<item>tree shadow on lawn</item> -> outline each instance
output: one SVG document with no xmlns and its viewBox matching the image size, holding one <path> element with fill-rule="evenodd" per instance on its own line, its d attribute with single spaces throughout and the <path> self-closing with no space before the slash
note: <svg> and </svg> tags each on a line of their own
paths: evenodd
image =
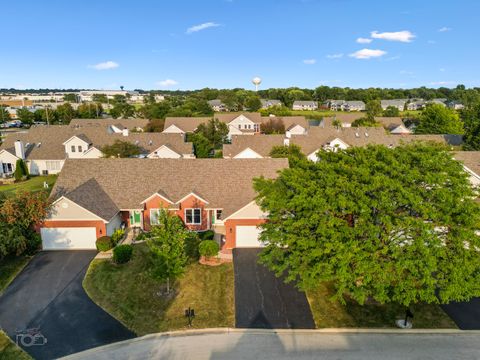
<svg viewBox="0 0 480 360">
<path fill-rule="evenodd" d="M 404 318 L 406 309 L 403 305 L 397 304 L 370 304 L 361 305 L 351 299 L 347 299 L 345 306 L 338 301 L 330 300 L 334 292 L 333 284 L 323 284 L 316 289 L 307 293 L 316 324 L 318 328 L 340 327 L 379 328 L 395 328 L 395 320 Z M 441 308 L 438 304 L 417 304 L 410 307 L 410 309 L 414 315 L 413 324 L 414 328 L 458 328 L 455 324 Z"/>
</svg>

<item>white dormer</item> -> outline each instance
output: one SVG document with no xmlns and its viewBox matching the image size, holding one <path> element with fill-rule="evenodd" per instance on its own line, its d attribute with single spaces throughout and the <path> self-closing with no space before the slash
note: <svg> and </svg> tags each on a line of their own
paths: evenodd
<svg viewBox="0 0 480 360">
<path fill-rule="evenodd" d="M 63 143 L 65 147 L 65 152 L 68 158 L 83 158 L 85 152 L 90 148 L 91 142 L 85 137 L 77 136 L 73 136 Z"/>
<path fill-rule="evenodd" d="M 262 156 L 253 150 L 248 147 L 242 151 L 232 158 L 238 159 L 242 159 L 246 158 L 250 159 L 255 158 L 263 158 L 263 156 Z"/>
<path fill-rule="evenodd" d="M 336 152 L 337 151 L 340 149 L 343 150 L 347 149 L 350 146 L 339 138 L 335 138 L 324 146 L 325 149 L 328 150 Z"/>
<path fill-rule="evenodd" d="M 123 127 L 121 128 L 116 125 L 110 125 L 109 128 L 109 132 L 112 133 L 122 133 Z"/>
<path fill-rule="evenodd" d="M 306 133 L 306 129 L 302 126 L 297 124 L 293 126 L 292 126 L 287 130 L 285 134 L 287 138 L 289 138 L 293 135 L 305 135 Z"/>
<path fill-rule="evenodd" d="M 166 145 L 163 145 L 151 153 L 146 157 L 151 158 L 181 158 L 182 156 L 183 155 L 179 154 L 170 148 Z"/>
<path fill-rule="evenodd" d="M 245 116 L 245 115 L 241 114 L 228 123 L 228 125 L 236 128 L 242 130 L 254 130 L 259 126 L 256 126 L 257 124 Z"/>
<path fill-rule="evenodd" d="M 173 133 L 184 134 L 185 132 L 177 126 L 173 124 L 167 128 L 163 130 L 163 133 Z"/>
</svg>

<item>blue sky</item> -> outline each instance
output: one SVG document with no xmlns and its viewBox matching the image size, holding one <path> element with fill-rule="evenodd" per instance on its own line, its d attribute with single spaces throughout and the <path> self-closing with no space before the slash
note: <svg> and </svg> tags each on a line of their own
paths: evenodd
<svg viewBox="0 0 480 360">
<path fill-rule="evenodd" d="M 437 1 L 315 0 L 206 0 L 201 1 L 107 0 L 57 1 L 51 0 L 6 1 L 1 5 L 2 40 L 0 50 L 0 87 L 33 88 L 86 88 L 115 89 L 122 85 L 127 89 L 196 89 L 205 87 L 228 88 L 238 87 L 253 88 L 250 79 L 256 75 L 264 79 L 261 88 L 297 86 L 313 88 L 320 85 L 360 87 L 451 87 L 461 83 L 469 87 L 480 86 L 479 58 L 480 50 L 478 46 L 480 0 Z"/>
</svg>

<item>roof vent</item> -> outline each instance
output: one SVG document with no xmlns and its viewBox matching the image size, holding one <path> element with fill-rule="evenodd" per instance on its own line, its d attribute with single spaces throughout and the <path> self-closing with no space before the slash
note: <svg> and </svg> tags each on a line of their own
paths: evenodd
<svg viewBox="0 0 480 360">
<path fill-rule="evenodd" d="M 368 137 L 369 135 L 367 131 L 365 131 L 365 137 Z"/>
<path fill-rule="evenodd" d="M 151 141 L 150 139 L 148 144 L 151 146 L 153 143 L 152 139 Z"/>
<path fill-rule="evenodd" d="M 359 138 L 360 136 L 358 132 L 355 132 L 355 137 Z"/>
<path fill-rule="evenodd" d="M 38 148 L 40 147 L 42 143 L 40 141 L 37 145 L 37 149 Z"/>
<path fill-rule="evenodd" d="M 136 140 L 135 143 L 135 145 L 138 145 L 139 144 L 139 140 Z"/>
</svg>

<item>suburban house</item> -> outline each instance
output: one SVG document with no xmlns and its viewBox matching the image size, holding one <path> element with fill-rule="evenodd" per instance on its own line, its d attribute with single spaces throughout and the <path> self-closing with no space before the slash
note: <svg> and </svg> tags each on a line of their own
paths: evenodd
<svg viewBox="0 0 480 360">
<path fill-rule="evenodd" d="M 409 101 L 406 106 L 406 109 L 410 111 L 417 111 L 422 109 L 426 106 L 426 102 L 422 99 L 413 99 Z"/>
<path fill-rule="evenodd" d="M 448 101 L 445 103 L 448 108 L 456 110 L 462 110 L 464 109 L 464 105 L 461 103 L 457 101 L 453 100 L 449 101 Z"/>
<path fill-rule="evenodd" d="M 124 119 L 100 118 L 98 119 L 72 119 L 70 123 L 70 127 L 78 128 L 83 127 L 94 127 L 106 129 L 111 133 L 122 133 L 126 129 L 136 132 L 143 132 L 149 121 L 150 120 L 138 118 L 132 119 Z"/>
<path fill-rule="evenodd" d="M 304 110 L 313 111 L 318 109 L 318 103 L 315 101 L 302 101 L 296 100 L 298 101 L 294 101 L 292 106 L 292 110 Z"/>
<path fill-rule="evenodd" d="M 220 100 L 219 99 L 215 99 L 213 100 L 209 100 L 208 103 L 212 109 L 216 112 L 221 112 L 228 111 L 228 109 L 224 103 Z"/>
<path fill-rule="evenodd" d="M 328 100 L 325 104 L 330 110 L 335 111 L 365 111 L 366 107 L 365 103 L 362 101 L 356 101 L 334 100 Z"/>
<path fill-rule="evenodd" d="M 390 134 L 401 135 L 405 135 L 412 134 L 412 131 L 410 130 L 404 125 L 403 120 L 401 117 L 375 117 L 375 120 L 381 124 L 384 128 L 390 132 Z"/>
<path fill-rule="evenodd" d="M 439 105 L 446 106 L 447 99 L 445 98 L 437 98 L 427 101 L 427 104 L 435 104 Z"/>
<path fill-rule="evenodd" d="M 106 128 L 94 126 L 72 126 L 54 125 L 33 127 L 27 132 L 8 134 L 0 148 L 0 177 L 8 176 L 14 174 L 16 161 L 23 158 L 31 175 L 39 175 L 56 174 L 60 172 L 67 158 L 85 159 L 98 158 L 103 156 L 101 148 L 106 145 L 111 145 L 117 140 L 128 141 L 140 147 L 142 157 L 155 158 L 194 158 L 193 144 L 185 142 L 183 135 L 156 133 L 139 133 L 131 132 L 127 129 L 122 129 L 122 133 L 111 132 Z"/>
<path fill-rule="evenodd" d="M 381 106 L 383 110 L 385 110 L 389 107 L 394 107 L 398 109 L 400 111 L 404 111 L 407 101 L 403 99 L 397 99 L 393 100 L 381 100 Z"/>
<path fill-rule="evenodd" d="M 223 145 L 223 158 L 240 159 L 248 158 L 253 159 L 258 159 L 265 158 L 270 156 L 270 152 L 274 146 L 287 146 L 291 144 L 298 145 L 307 158 L 313 161 L 317 161 L 317 152 L 322 149 L 326 150 L 335 151 L 339 149 L 346 149 L 353 146 L 366 146 L 370 144 L 383 145 L 390 147 L 394 147 L 404 143 L 416 141 L 432 141 L 450 145 L 457 145 L 461 144 L 461 137 L 452 135 L 407 135 L 401 136 L 389 134 L 384 128 L 380 127 L 366 128 L 368 127 L 349 127 L 345 128 L 325 127 L 313 127 L 309 129 L 308 134 L 303 136 L 293 136 L 289 138 L 278 135 L 264 135 L 256 137 L 233 137 L 231 143 Z"/>
<path fill-rule="evenodd" d="M 195 231 L 213 230 L 223 252 L 227 252 L 236 247 L 256 247 L 260 245 L 258 238 L 260 230 L 256 227 L 265 221 L 266 215 L 255 203 L 255 193 L 252 180 L 257 177 L 275 178 L 279 170 L 288 167 L 288 159 L 242 159 L 238 160 L 218 159 L 197 159 L 193 160 L 175 159 L 150 160 L 146 159 L 96 159 L 86 160 L 68 159 L 51 193 L 53 206 L 48 218 L 38 227 L 42 238 L 43 249 L 95 249 L 95 239 L 105 235 L 110 235 L 118 228 L 137 228 L 147 231 L 154 225 L 158 224 L 159 209 L 164 208 L 179 216 L 189 229 Z"/>
<path fill-rule="evenodd" d="M 285 127 L 286 132 L 288 136 L 295 135 L 301 135 L 306 133 L 308 129 L 308 121 L 302 116 L 294 116 L 276 117 L 274 116 L 262 117 L 260 113 L 252 112 L 243 112 L 239 113 L 214 114 L 213 118 L 217 119 L 227 125 L 229 130 L 228 136 L 229 140 L 233 135 L 253 135 L 260 134 L 261 130 L 261 124 L 273 119 L 281 120 Z M 212 119 L 209 117 L 166 117 L 163 133 L 169 133 L 184 134 L 194 132 L 200 124 L 204 124 Z"/>
<path fill-rule="evenodd" d="M 265 109 L 276 106 L 281 106 L 282 104 L 283 103 L 279 100 L 271 99 L 261 99 L 261 105 L 262 103 L 261 109 Z"/>
<path fill-rule="evenodd" d="M 475 186 L 480 187 L 480 151 L 459 151 L 454 153 L 454 158 L 459 161 L 463 163 L 465 171 L 470 175 L 470 182 Z"/>
</svg>

